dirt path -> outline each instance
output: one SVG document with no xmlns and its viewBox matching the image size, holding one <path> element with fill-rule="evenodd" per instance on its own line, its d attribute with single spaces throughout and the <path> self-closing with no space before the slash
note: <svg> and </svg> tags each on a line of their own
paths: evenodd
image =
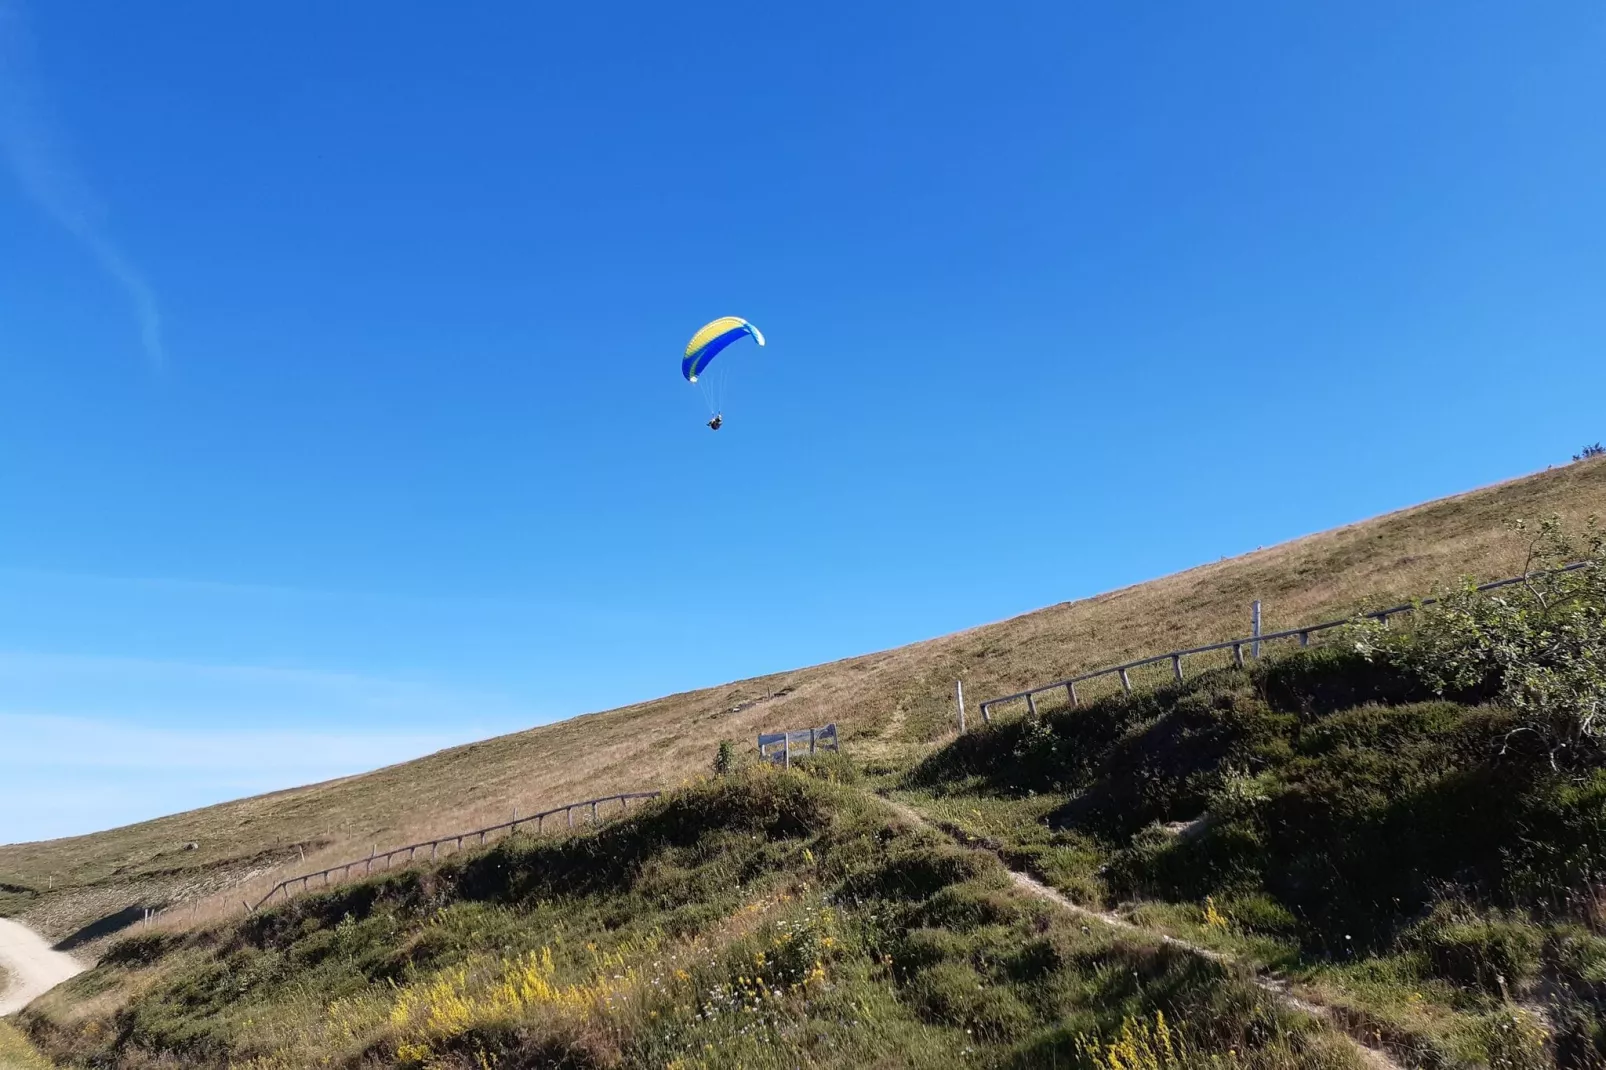
<svg viewBox="0 0 1606 1070">
<path fill-rule="evenodd" d="M 84 966 L 67 954 L 52 950 L 48 943 L 30 929 L 12 920 L 0 918 L 0 961 L 12 976 L 12 984 L 0 993 L 0 1017 L 19 1011 L 36 997 L 84 970 Z"/>
<path fill-rule="evenodd" d="M 1112 928 L 1168 944 L 1223 965 L 1239 964 L 1233 956 L 1139 926 L 1115 913 L 1096 910 L 1077 904 L 1055 889 L 1024 872 L 1012 868 L 988 846 L 929 819 L 908 805 L 882 795 L 882 799 L 901 815 L 916 824 L 939 831 L 974 849 L 985 850 L 999 858 L 1016 886 L 1025 893 L 1052 903 L 1070 913 Z M 1267 974 L 1251 965 L 1254 983 L 1290 1008 L 1320 1018 L 1349 1042 L 1370 1070 L 1406 1070 L 1388 1052 L 1346 1027 L 1347 1020 L 1332 1008 L 1294 995 L 1287 981 Z"/>
</svg>

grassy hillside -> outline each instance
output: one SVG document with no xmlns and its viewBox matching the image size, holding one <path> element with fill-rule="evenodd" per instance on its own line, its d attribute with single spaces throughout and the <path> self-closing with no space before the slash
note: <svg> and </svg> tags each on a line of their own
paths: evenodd
<svg viewBox="0 0 1606 1070">
<path fill-rule="evenodd" d="M 0 1021 L 0 1070 L 53 1070 L 52 1065 L 35 1051 L 24 1036 L 3 1021 Z"/>
<path fill-rule="evenodd" d="M 1507 1008 L 1529 1008 L 1606 1066 L 1606 897 L 1606 773 L 1597 767 L 1558 770 L 1509 708 L 1440 699 L 1417 683 L 1377 671 L 1348 650 L 1336 649 L 1292 656 L 1244 671 L 1221 670 L 1188 683 L 977 733 L 941 751 L 902 778 L 898 795 L 968 842 L 982 842 L 1084 905 L 1289 975 L 1401 1046 L 1467 1066 L 1486 1062 L 1490 1023 L 1507 1023 Z"/>
<path fill-rule="evenodd" d="M 972 700 L 1123 658 L 1242 633 L 1249 600 L 1265 601 L 1268 630 L 1348 612 L 1359 603 L 1408 597 L 1464 574 L 1490 579 L 1520 568 L 1523 548 L 1503 527 L 1510 519 L 1555 513 L 1574 518 L 1606 509 L 1606 463 L 1586 461 L 1113 592 L 891 651 L 665 698 L 478 743 L 356 777 L 240 801 L 101 833 L 45 843 L 0 847 L 0 912 L 21 914 L 51 935 L 89 937 L 115 927 L 129 905 L 189 900 L 240 884 L 260 889 L 282 872 L 366 852 L 372 844 L 393 844 L 548 805 L 612 791 L 673 785 L 705 768 L 720 737 L 749 741 L 760 729 L 840 722 L 852 751 L 894 767 L 919 759 L 951 733 L 951 683 L 962 676 Z"/>
<path fill-rule="evenodd" d="M 394 1066 L 411 1067 L 911 1067 L 1071 1065 L 1082 1046 L 1166 1019 L 1200 1054 L 1188 1067 L 1232 1050 L 1234 1066 L 1338 1068 L 1357 1065 L 1341 1041 L 1217 964 L 1147 940 L 1090 928 L 1013 888 L 998 861 L 899 820 L 886 805 L 851 787 L 779 772 L 755 772 L 684 790 L 619 823 L 558 840 L 514 840 L 447 864 L 308 897 L 262 916 L 190 933 L 134 937 L 117 944 L 94 971 L 50 996 L 24 1019 L 44 1047 L 72 1065 L 224 1067 Z"/>
<path fill-rule="evenodd" d="M 1176 937 L 1297 980 L 1313 998 L 1424 1064 L 1606 1066 L 1606 573 L 1606 538 L 1554 545 L 1542 566 L 1590 559 L 1594 570 L 1552 575 L 1492 595 L 1454 594 L 1403 630 L 1356 626 L 1344 642 L 1009 724 L 966 736 L 934 753 L 898 779 L 899 796 L 964 842 L 979 843 L 1105 916 Z"/>
<path fill-rule="evenodd" d="M 1353 626 L 1340 642 L 1028 719 L 997 723 L 931 748 L 910 764 L 826 754 L 789 772 L 755 766 L 681 787 L 613 824 L 537 839 L 520 836 L 428 865 L 310 894 L 252 916 L 146 930 L 112 944 L 94 969 L 36 1003 L 21 1019 L 36 1043 L 65 1066 L 310 1067 L 514 1070 L 537 1067 L 1076 1067 L 1085 1070 L 1296 1068 L 1602 1070 L 1606 1056 L 1606 537 L 1569 546 L 1553 543 L 1541 566 L 1584 558 L 1594 565 L 1488 595 L 1454 594 L 1404 627 Z"/>
</svg>

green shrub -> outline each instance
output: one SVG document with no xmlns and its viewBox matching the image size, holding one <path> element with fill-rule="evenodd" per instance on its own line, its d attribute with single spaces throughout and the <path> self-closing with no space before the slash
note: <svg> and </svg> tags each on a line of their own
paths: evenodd
<svg viewBox="0 0 1606 1070">
<path fill-rule="evenodd" d="M 1236 927 L 1248 932 L 1274 936 L 1296 936 L 1300 929 L 1298 919 L 1285 905 L 1262 893 L 1252 893 L 1232 896 L 1221 904 L 1221 908 Z"/>
<path fill-rule="evenodd" d="M 1290 656 L 1276 656 L 1263 660 L 1251 669 L 1260 694 L 1275 711 L 1298 714 L 1304 722 L 1313 723 L 1335 712 L 1371 703 L 1394 705 L 1431 698 L 1431 691 L 1416 674 L 1388 659 L 1370 658 L 1352 646 L 1335 644 L 1314 647 Z"/>
<path fill-rule="evenodd" d="M 978 1040 L 987 1043 L 1009 1042 L 1025 1034 L 1032 1025 L 1032 1012 L 1007 987 L 986 983 L 974 969 L 964 963 L 944 960 L 919 972 L 907 985 L 907 996 L 922 1018 L 929 1022 L 965 1028 Z"/>
<path fill-rule="evenodd" d="M 811 777 L 832 783 L 854 786 L 862 783 L 863 774 L 847 753 L 831 751 L 818 751 L 814 754 L 793 758 L 792 767 Z"/>
<path fill-rule="evenodd" d="M 1421 950 L 1437 974 L 1463 985 L 1481 988 L 1494 995 L 1513 995 L 1538 974 L 1544 935 L 1542 929 L 1520 918 L 1495 915 L 1479 915 L 1454 903 L 1439 903 L 1428 918 L 1417 924 L 1405 937 L 1407 944 Z"/>
<path fill-rule="evenodd" d="M 1606 755 L 1606 607 L 1606 538 L 1592 517 L 1581 537 L 1569 534 L 1554 517 L 1541 522 L 1531 544 L 1524 583 L 1480 593 L 1471 583 L 1444 596 L 1437 604 L 1417 609 L 1409 632 L 1361 622 L 1356 627 L 1356 649 L 1366 657 L 1390 663 L 1421 678 L 1439 694 L 1473 699 L 1491 697 L 1520 714 L 1519 731 L 1534 735 L 1556 764 L 1600 763 Z M 1564 566 L 1581 563 L 1583 567 L 1560 572 Z"/>
<path fill-rule="evenodd" d="M 1268 859 L 1265 841 L 1253 824 L 1214 824 L 1197 838 L 1183 839 L 1159 825 L 1151 825 L 1135 836 L 1127 847 L 1114 853 L 1104 876 L 1113 894 L 1121 897 L 1156 895 L 1174 899 L 1201 900 L 1207 895 L 1234 892 L 1250 894 L 1262 887 L 1267 866 L 1275 863 Z"/>
<path fill-rule="evenodd" d="M 922 927 L 907 931 L 892 952 L 893 965 L 897 976 L 905 980 L 944 961 L 966 961 L 969 945 L 962 935 L 941 928 Z"/>
<path fill-rule="evenodd" d="M 137 968 L 149 965 L 183 944 L 185 939 L 175 934 L 163 933 L 152 933 L 125 937 L 112 944 L 99 960 L 101 965 Z"/>
<path fill-rule="evenodd" d="M 1003 881 L 1002 868 L 995 857 L 949 845 L 932 845 L 905 850 L 894 855 L 875 867 L 859 872 L 845 882 L 844 891 L 852 897 L 920 902 L 928 899 L 947 887 L 985 876 L 992 876 L 1000 886 Z"/>
<path fill-rule="evenodd" d="M 1023 908 L 1019 900 L 1001 889 L 979 886 L 973 883 L 951 884 L 939 890 L 919 908 L 915 916 L 921 923 L 966 932 L 986 926 L 1009 924 L 1022 916 Z"/>
<path fill-rule="evenodd" d="M 1276 775 L 1267 770 L 1254 775 L 1235 767 L 1229 767 L 1223 770 L 1220 781 L 1208 798 L 1208 812 L 1212 819 L 1227 822 L 1255 820 L 1266 803 L 1270 801 Z"/>
<path fill-rule="evenodd" d="M 1580 999 L 1593 1004 L 1606 1015 L 1606 939 L 1578 924 L 1555 927 L 1547 936 L 1542 953 L 1545 971 Z"/>
<path fill-rule="evenodd" d="M 1480 1038 L 1485 1049 L 1490 1070 L 1546 1070 L 1550 1064 L 1545 1045 L 1547 1033 L 1529 1012 L 1513 1009 L 1503 1009 L 1484 1018 L 1479 1025 Z"/>
<path fill-rule="evenodd" d="M 1554 1001 L 1549 1009 L 1553 1032 L 1553 1043 L 1557 1070 L 1606 1070 L 1606 1025 L 1597 1009 L 1570 1001 Z"/>
<path fill-rule="evenodd" d="M 1513 825 L 1522 832 L 1506 845 L 1504 886 L 1514 899 L 1543 903 L 1554 911 L 1588 910 L 1586 889 L 1606 886 L 1606 780 L 1606 768 L 1584 774 L 1546 777 L 1513 793 L 1507 808 Z"/>
</svg>

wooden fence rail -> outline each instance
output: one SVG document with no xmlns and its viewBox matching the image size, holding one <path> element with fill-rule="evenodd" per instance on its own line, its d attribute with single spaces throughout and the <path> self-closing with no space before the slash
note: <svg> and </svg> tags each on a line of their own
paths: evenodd
<svg viewBox="0 0 1606 1070">
<path fill-rule="evenodd" d="M 1309 646 L 1310 635 L 1351 624 L 1357 617 L 1349 617 L 1271 633 L 1267 633 L 1159 654 L 1096 670 L 1012 694 L 984 701 L 980 705 L 983 721 L 991 723 L 993 709 L 999 705 L 1025 699 L 1028 715 L 1036 716 L 1036 697 L 1063 689 L 1072 708 L 1080 705 L 1076 684 L 1112 675 L 1118 675 L 1124 692 L 1131 693 L 1133 687 L 1129 672 L 1134 669 L 1170 662 L 1173 678 L 1179 682 L 1184 679 L 1183 659 L 1191 656 L 1231 649 L 1237 667 L 1244 666 L 1244 647 L 1250 647 L 1258 653 L 1258 644 L 1270 641 L 1297 638 L 1301 647 Z M 1440 599 L 1426 598 L 1421 601 L 1358 614 L 1359 619 L 1371 619 L 1385 624 L 1390 617 L 1411 612 L 1418 606 L 1434 605 Z M 1522 583 L 1542 573 L 1534 573 L 1495 581 L 1477 586 L 1476 591 L 1486 591 Z M 1577 562 L 1554 571 L 1567 572 L 1588 566 L 1592 562 Z"/>
<path fill-rule="evenodd" d="M 838 729 L 834 722 L 822 727 L 786 731 L 758 735 L 758 746 L 760 758 L 789 768 L 794 745 L 801 746 L 807 743 L 807 753 L 814 754 L 818 748 L 836 752 L 840 750 Z"/>
<path fill-rule="evenodd" d="M 662 794 L 658 791 L 617 794 L 569 804 L 497 824 L 399 847 L 383 852 L 371 852 L 370 856 L 280 881 L 249 909 L 254 913 L 279 894 L 286 901 L 294 894 L 331 884 L 331 877 L 338 872 L 341 880 L 349 878 L 353 869 L 361 867 L 363 876 L 372 873 L 376 863 L 383 863 L 382 868 L 389 869 L 393 859 L 405 855 L 408 863 L 415 860 L 419 852 L 428 849 L 431 862 L 439 858 L 443 845 L 452 845 L 454 851 L 460 851 L 465 841 L 477 841 L 476 845 L 486 844 L 488 835 L 505 830 L 510 833 L 519 827 L 534 824 L 537 832 L 543 831 L 545 819 L 564 815 L 566 828 L 574 828 L 574 812 L 589 809 L 591 822 L 599 821 L 599 807 L 616 802 L 626 811 L 631 800 L 652 799 Z M 316 879 L 321 881 L 316 887 L 309 883 Z"/>
</svg>

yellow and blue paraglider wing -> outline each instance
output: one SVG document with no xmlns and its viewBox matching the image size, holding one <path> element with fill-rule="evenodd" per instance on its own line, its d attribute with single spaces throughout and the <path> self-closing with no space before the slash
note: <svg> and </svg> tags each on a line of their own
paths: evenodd
<svg viewBox="0 0 1606 1070">
<path fill-rule="evenodd" d="M 765 344 L 762 335 L 756 327 L 739 317 L 727 316 L 712 321 L 696 332 L 687 347 L 683 361 L 683 375 L 689 382 L 696 382 L 698 376 L 717 354 L 744 335 L 751 335 L 760 347 Z"/>
</svg>

